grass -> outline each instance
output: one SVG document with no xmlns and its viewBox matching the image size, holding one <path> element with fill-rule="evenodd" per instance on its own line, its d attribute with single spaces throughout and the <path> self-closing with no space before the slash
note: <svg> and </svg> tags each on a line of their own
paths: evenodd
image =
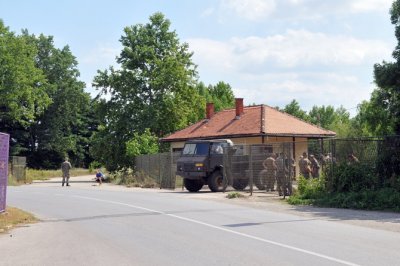
<svg viewBox="0 0 400 266">
<path fill-rule="evenodd" d="M 36 222 L 37 220 L 33 215 L 17 208 L 11 207 L 7 207 L 5 212 L 0 213 L 0 233 L 5 233 L 9 231 L 11 229 L 19 225 L 27 224 Z"/>
<path fill-rule="evenodd" d="M 47 180 L 54 177 L 59 177 L 63 176 L 61 170 L 43 170 L 31 169 L 27 168 L 26 171 L 26 175 L 25 180 L 17 180 L 10 174 L 8 178 L 8 185 L 13 186 L 15 186 L 26 183 L 32 183 L 32 181 L 37 180 Z M 74 168 L 70 170 L 70 177 L 85 175 L 91 175 L 92 173 L 90 170 L 81 168 Z"/>
<path fill-rule="evenodd" d="M 236 192 L 229 192 L 226 196 L 226 198 L 231 199 L 236 198 L 240 198 L 245 196 L 240 193 L 235 191 Z"/>
</svg>

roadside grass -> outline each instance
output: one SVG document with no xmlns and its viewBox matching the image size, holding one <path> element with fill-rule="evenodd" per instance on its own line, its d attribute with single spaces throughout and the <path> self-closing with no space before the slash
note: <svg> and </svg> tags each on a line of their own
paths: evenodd
<svg viewBox="0 0 400 266">
<path fill-rule="evenodd" d="M 5 233 L 9 231 L 11 229 L 17 226 L 31 223 L 35 223 L 39 220 L 36 218 L 31 214 L 17 208 L 11 207 L 8 206 L 5 211 L 5 212 L 0 213 L 0 233 Z"/>
<path fill-rule="evenodd" d="M 63 175 L 62 174 L 61 170 L 43 170 L 31 169 L 27 168 L 25 174 L 25 180 L 18 180 L 13 176 L 9 173 L 8 180 L 8 185 L 11 186 L 17 186 L 23 184 L 27 184 L 31 183 L 35 180 L 47 180 L 51 178 L 57 177 L 61 177 Z M 91 175 L 93 173 L 88 169 L 78 168 L 74 168 L 70 170 L 70 176 L 74 177 L 77 176 L 87 175 Z"/>
<path fill-rule="evenodd" d="M 237 198 L 241 198 L 245 196 L 239 192 L 235 192 L 237 191 L 233 192 L 229 192 L 226 196 L 226 198 L 230 199 Z"/>
</svg>

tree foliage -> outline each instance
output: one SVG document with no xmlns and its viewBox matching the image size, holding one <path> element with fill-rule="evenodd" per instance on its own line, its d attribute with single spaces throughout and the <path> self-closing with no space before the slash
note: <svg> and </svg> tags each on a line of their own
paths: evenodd
<svg viewBox="0 0 400 266">
<path fill-rule="evenodd" d="M 154 154 L 158 152 L 158 140 L 157 136 L 153 135 L 150 131 L 149 129 L 146 129 L 143 134 L 134 133 L 134 134 L 133 138 L 126 143 L 126 151 L 127 155 L 133 159 L 135 157 L 142 154 Z"/>
<path fill-rule="evenodd" d="M 0 19 L 0 117 L 0 131 L 8 133 L 11 133 L 11 154 L 14 155 L 27 149 L 23 139 L 27 138 L 27 131 L 29 127 L 37 117 L 43 113 L 51 101 L 46 92 L 48 84 L 42 71 L 35 66 L 35 60 L 37 52 L 36 47 L 27 41 L 24 37 L 16 35 L 7 28 Z"/>
<path fill-rule="evenodd" d="M 374 65 L 374 76 L 375 82 L 378 87 L 374 92 L 371 98 L 370 104 L 363 106 L 366 112 L 365 118 L 371 125 L 374 131 L 387 134 L 393 133 L 400 134 L 400 0 L 394 1 L 390 10 L 391 22 L 395 27 L 395 35 L 398 43 L 392 54 L 396 62 L 387 62 L 383 61 L 382 63 Z M 386 120 L 378 122 L 373 121 L 374 117 L 381 117 L 386 112 Z M 376 112 L 372 109 L 378 109 Z"/>
<path fill-rule="evenodd" d="M 301 119 L 305 121 L 308 121 L 309 118 L 306 112 L 307 111 L 302 110 L 298 102 L 294 99 L 291 102 L 284 107 L 283 111 L 296 117 Z"/>
<path fill-rule="evenodd" d="M 232 89 L 230 85 L 221 81 L 214 85 L 209 85 L 207 88 L 202 81 L 197 86 L 200 95 L 204 98 L 207 103 L 214 103 L 215 111 L 219 111 L 234 107 L 235 103 L 235 97 L 233 93 Z M 200 107 L 204 113 L 204 105 Z"/>
<path fill-rule="evenodd" d="M 108 141 L 118 142 L 118 146 L 125 152 L 126 148 L 125 143 L 132 138 L 134 133 L 142 134 L 147 127 L 153 135 L 160 137 L 182 128 L 193 122 L 197 121 L 203 114 L 196 106 L 203 101 L 196 89 L 196 81 L 197 75 L 196 68 L 191 59 L 192 53 L 188 51 L 188 44 L 180 43 L 175 31 L 170 31 L 170 21 L 160 13 L 156 13 L 150 17 L 150 22 L 144 25 L 140 24 L 124 28 L 124 34 L 120 39 L 123 49 L 116 62 L 120 64 L 120 69 L 110 68 L 104 71 L 99 71 L 94 80 L 94 86 L 101 90 L 101 95 L 108 95 L 109 99 L 102 102 L 104 114 L 102 121 L 104 128 L 102 132 L 96 135 L 95 143 L 103 148 L 103 152 L 109 156 L 107 160 L 112 168 L 123 166 L 127 159 L 125 153 L 117 154 L 111 151 L 104 151 L 108 146 Z M 102 155 L 95 152 L 99 148 L 93 148 L 96 157 Z M 111 136 L 104 133 L 108 132 Z"/>
<path fill-rule="evenodd" d="M 38 168 L 58 168 L 65 156 L 69 156 L 73 163 L 77 165 L 87 165 L 90 159 L 88 153 L 89 138 L 92 133 L 93 116 L 90 106 L 90 96 L 84 92 L 85 84 L 78 80 L 79 74 L 77 63 L 68 46 L 58 50 L 54 45 L 52 37 L 30 35 L 27 30 L 23 30 L 21 35 L 17 35 L 7 29 L 0 20 L 0 91 L 1 95 L 0 102 L 0 131 L 11 133 L 11 155 L 28 156 L 28 166 Z"/>
</svg>

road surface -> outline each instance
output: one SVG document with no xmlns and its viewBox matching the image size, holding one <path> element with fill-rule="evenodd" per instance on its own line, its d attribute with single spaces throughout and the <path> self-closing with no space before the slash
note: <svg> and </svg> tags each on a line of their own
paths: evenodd
<svg viewBox="0 0 400 266">
<path fill-rule="evenodd" d="M 328 219 L 310 215 L 302 215 L 283 211 L 279 208 L 271 208 L 267 205 L 255 208 L 246 204 L 233 204 L 233 200 L 223 199 L 222 193 L 193 193 L 152 189 L 128 188 L 106 184 L 97 187 L 87 178 L 72 178 L 71 187 L 61 187 L 59 180 L 8 188 L 7 204 L 29 211 L 37 216 L 42 222 L 14 229 L 10 233 L 0 235 L 0 265 L 260 265 L 400 265 L 400 232 L 374 228 L 341 222 L 340 219 Z M 393 223 L 399 223 L 399 216 L 394 215 Z M 368 212 L 363 220 L 368 220 Z"/>
</svg>

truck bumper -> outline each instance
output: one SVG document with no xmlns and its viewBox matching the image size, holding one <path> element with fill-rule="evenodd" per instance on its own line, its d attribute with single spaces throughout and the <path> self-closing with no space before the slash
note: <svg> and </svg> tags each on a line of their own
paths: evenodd
<svg viewBox="0 0 400 266">
<path fill-rule="evenodd" d="M 204 177 L 205 177 L 205 173 L 203 172 L 185 172 L 177 171 L 176 174 L 183 177 L 183 178 L 190 179 L 200 179 Z"/>
</svg>

